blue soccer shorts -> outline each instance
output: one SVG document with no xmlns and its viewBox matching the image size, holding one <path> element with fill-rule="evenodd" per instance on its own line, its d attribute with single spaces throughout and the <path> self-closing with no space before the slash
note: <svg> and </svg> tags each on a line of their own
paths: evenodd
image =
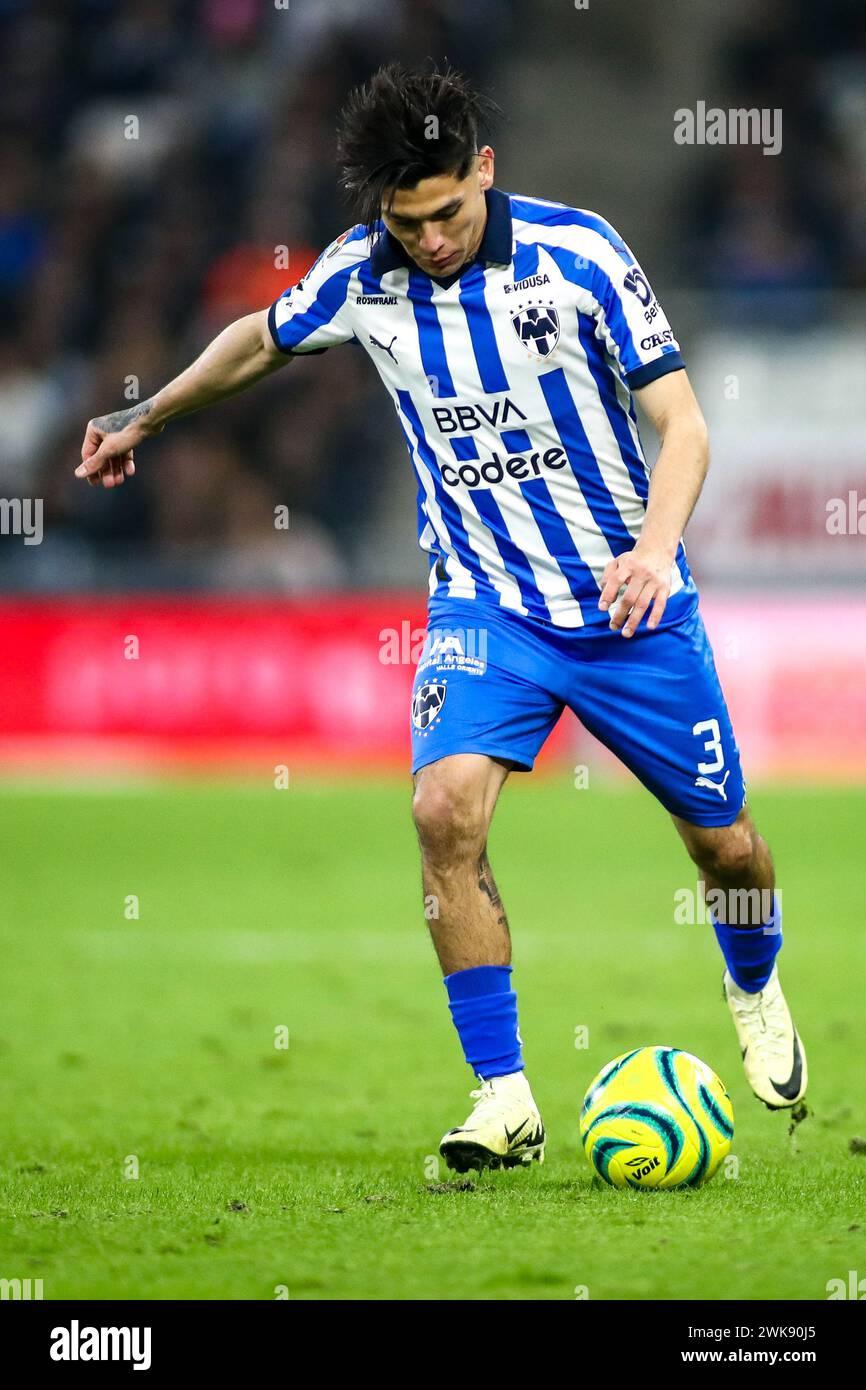
<svg viewBox="0 0 866 1390">
<path fill-rule="evenodd" d="M 738 749 L 703 622 L 696 608 L 681 620 L 651 631 L 643 624 L 629 640 L 607 627 L 597 633 L 562 628 L 471 600 L 433 599 L 430 604 L 428 633 L 415 676 L 411 713 L 413 774 L 429 763 L 456 753 L 478 753 L 510 762 L 516 770 L 531 771 L 537 754 L 565 708 L 571 709 L 586 729 L 618 757 L 669 812 L 695 825 L 722 826 L 734 822 L 746 797 Z"/>
</svg>

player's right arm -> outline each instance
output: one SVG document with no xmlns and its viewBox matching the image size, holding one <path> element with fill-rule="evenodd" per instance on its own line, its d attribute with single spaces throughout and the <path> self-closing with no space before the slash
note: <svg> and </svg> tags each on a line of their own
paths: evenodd
<svg viewBox="0 0 866 1390">
<path fill-rule="evenodd" d="M 87 426 L 81 452 L 82 463 L 75 470 L 75 476 L 111 489 L 135 472 L 133 451 L 138 444 L 161 431 L 169 421 L 202 408 L 245 389 L 291 359 L 276 344 L 268 325 L 268 310 L 263 310 L 246 316 L 228 325 L 191 365 L 153 396 L 128 408 L 92 419 Z"/>
<path fill-rule="evenodd" d="M 162 430 L 168 422 L 239 392 L 298 355 L 322 352 L 355 338 L 348 296 L 349 283 L 370 248 L 363 226 L 345 231 L 325 250 L 297 284 L 284 291 L 269 309 L 248 315 L 226 327 L 193 364 L 151 398 L 123 410 L 93 419 L 88 423 L 76 476 L 111 489 L 135 472 L 133 449 L 142 441 Z"/>
</svg>

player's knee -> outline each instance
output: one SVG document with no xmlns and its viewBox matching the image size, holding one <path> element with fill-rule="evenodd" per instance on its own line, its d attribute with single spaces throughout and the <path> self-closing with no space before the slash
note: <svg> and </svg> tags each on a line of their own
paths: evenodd
<svg viewBox="0 0 866 1390">
<path fill-rule="evenodd" d="M 473 783 L 463 778 L 432 773 L 419 778 L 413 801 L 413 816 L 423 853 L 435 857 L 461 858 L 478 855 L 484 847 L 487 829 L 481 792 Z"/>
<path fill-rule="evenodd" d="M 692 849 L 692 856 L 701 869 L 712 878 L 720 882 L 735 881 L 748 875 L 753 864 L 755 850 L 752 827 L 749 823 L 736 822 L 731 826 L 713 828 L 711 832 L 704 834 Z"/>
</svg>

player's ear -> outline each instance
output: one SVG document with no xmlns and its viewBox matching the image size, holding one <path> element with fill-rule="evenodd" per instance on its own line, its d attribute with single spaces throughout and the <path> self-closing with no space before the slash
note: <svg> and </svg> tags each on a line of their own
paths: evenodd
<svg viewBox="0 0 866 1390">
<path fill-rule="evenodd" d="M 485 190 L 493 186 L 494 179 L 494 152 L 491 146 L 485 145 L 478 150 L 478 168 L 480 189 Z"/>
</svg>

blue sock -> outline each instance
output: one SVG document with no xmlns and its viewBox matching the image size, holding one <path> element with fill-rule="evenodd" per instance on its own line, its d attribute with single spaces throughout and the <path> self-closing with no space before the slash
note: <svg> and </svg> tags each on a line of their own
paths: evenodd
<svg viewBox="0 0 866 1390">
<path fill-rule="evenodd" d="M 775 958 L 782 945 L 781 905 L 778 896 L 774 894 L 772 916 L 768 922 L 758 927 L 733 927 L 714 919 L 715 933 L 730 973 L 737 985 L 748 992 L 757 993 L 765 986 L 772 972 Z"/>
<path fill-rule="evenodd" d="M 517 1002 L 516 992 L 510 987 L 511 966 L 480 966 L 452 973 L 444 979 L 449 998 L 449 1008 L 462 1045 L 466 1061 L 482 1079 L 489 1079 L 522 1070 L 524 1066 L 518 1029 Z"/>
</svg>

